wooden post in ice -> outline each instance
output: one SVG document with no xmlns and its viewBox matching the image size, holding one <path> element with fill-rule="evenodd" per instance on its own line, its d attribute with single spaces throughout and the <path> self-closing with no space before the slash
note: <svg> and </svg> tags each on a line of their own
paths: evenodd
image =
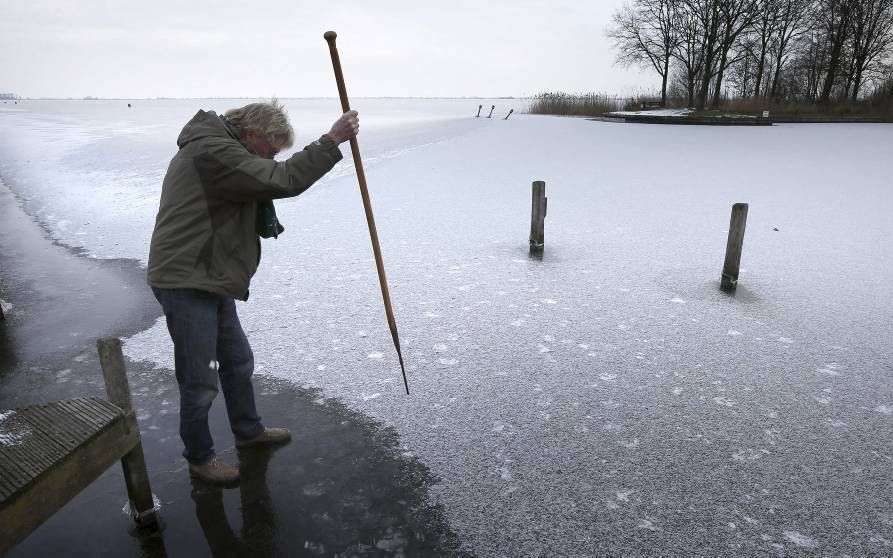
<svg viewBox="0 0 893 558">
<path fill-rule="evenodd" d="M 480 115 L 480 113 L 482 109 L 482 105 L 479 105 L 479 108 L 476 117 L 477 119 Z"/>
<path fill-rule="evenodd" d="M 492 114 L 495 108 L 495 105 L 492 105 L 489 113 L 487 118 L 491 118 L 492 116 Z"/>
<path fill-rule="evenodd" d="M 732 208 L 724 266 L 723 267 L 721 281 L 721 289 L 728 291 L 734 290 L 737 286 L 748 208 L 748 203 L 735 203 Z"/>
<path fill-rule="evenodd" d="M 530 253 L 541 253 L 544 248 L 544 221 L 547 210 L 547 199 L 545 195 L 545 181 L 534 181 L 532 185 L 532 199 L 531 230 L 529 239 L 530 249 Z"/>
<path fill-rule="evenodd" d="M 504 119 L 504 120 L 508 120 L 509 116 L 513 113 L 513 109 L 510 109 L 510 110 Z"/>
<path fill-rule="evenodd" d="M 120 340 L 116 338 L 102 338 L 97 341 L 97 346 L 109 401 L 120 408 L 124 412 L 128 426 L 139 431 L 133 408 Z M 121 460 L 127 490 L 136 522 L 142 525 L 150 525 L 156 522 L 154 503 L 141 442 L 138 442 Z"/>
</svg>

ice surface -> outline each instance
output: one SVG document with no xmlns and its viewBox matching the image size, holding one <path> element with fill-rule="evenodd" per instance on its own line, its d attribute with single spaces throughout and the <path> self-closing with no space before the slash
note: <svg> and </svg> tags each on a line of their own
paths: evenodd
<svg viewBox="0 0 893 558">
<path fill-rule="evenodd" d="M 817 542 L 813 539 L 796 531 L 784 531 L 785 538 L 792 542 L 798 547 L 810 549 L 816 549 L 818 546 Z"/>
<path fill-rule="evenodd" d="M 890 193 L 892 125 L 788 125 L 752 128 L 639 126 L 517 114 L 507 121 L 473 118 L 478 100 L 427 101 L 399 112 L 400 99 L 370 105 L 360 139 L 412 396 L 406 397 L 386 322 L 361 202 L 348 160 L 302 197 L 276 204 L 287 233 L 264 244 L 263 263 L 252 285 L 251 301 L 238 307 L 260 372 L 321 391 L 398 429 L 402 445 L 442 480 L 431 489 L 467 548 L 481 555 L 515 555 L 710 550 L 727 554 L 809 549 L 883 552 L 880 540 L 893 540 L 893 526 L 878 519 L 890 508 L 888 452 L 893 442 L 892 328 L 893 318 L 893 197 Z M 14 113 L 0 112 L 0 174 L 63 239 L 100 257 L 146 258 L 160 183 L 178 128 L 198 106 L 222 109 L 232 101 L 171 101 L 118 115 L 113 105 L 33 105 Z M 738 292 L 730 297 L 718 290 L 731 204 L 750 203 Z M 172 368 L 174 355 L 162 320 L 124 345 L 128 356 Z M 543 259 L 527 257 L 531 181 L 545 179 L 549 204 Z M 305 141 L 329 123 L 318 115 L 329 101 L 292 101 L 292 118 Z"/>
<path fill-rule="evenodd" d="M 26 424 L 14 420 L 16 415 L 15 411 L 0 412 L 0 446 L 12 446 L 21 444 L 30 434 L 30 430 Z"/>
<path fill-rule="evenodd" d="M 158 202 L 158 192 L 169 159 L 175 154 L 178 131 L 199 109 L 223 111 L 258 99 L 170 100 L 132 102 L 133 108 L 127 109 L 127 101 L 28 101 L 14 109 L 0 107 L 0 175 L 27 201 L 26 208 L 49 227 L 55 238 L 68 245 L 84 248 L 99 258 L 135 258 L 145 262 Z M 437 103 L 412 98 L 395 102 L 378 99 L 356 100 L 354 108 L 362 112 L 364 165 L 370 167 L 456 136 L 457 115 L 466 112 L 473 101 L 454 100 Z M 294 148 L 278 156 L 283 159 L 324 133 L 341 112 L 337 99 L 284 100 L 297 135 Z M 354 176 L 348 151 L 346 161 L 318 183 L 316 189 L 340 177 Z M 518 108 L 518 100 L 492 100 L 499 106 Z"/>
</svg>

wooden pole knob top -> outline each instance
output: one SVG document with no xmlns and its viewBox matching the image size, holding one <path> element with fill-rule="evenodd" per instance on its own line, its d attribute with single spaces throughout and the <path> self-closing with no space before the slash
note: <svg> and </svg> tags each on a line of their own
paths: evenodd
<svg viewBox="0 0 893 558">
<path fill-rule="evenodd" d="M 328 31 L 324 33 L 324 39 L 329 42 L 331 43 L 331 42 L 335 41 L 336 37 L 337 37 L 337 33 L 333 31 Z"/>
</svg>

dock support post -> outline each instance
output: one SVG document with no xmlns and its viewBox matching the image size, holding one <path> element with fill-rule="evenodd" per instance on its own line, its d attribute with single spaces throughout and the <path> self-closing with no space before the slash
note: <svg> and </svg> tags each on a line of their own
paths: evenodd
<svg viewBox="0 0 893 558">
<path fill-rule="evenodd" d="M 509 116 L 513 113 L 513 109 L 509 109 L 511 110 L 509 111 L 504 119 L 504 120 L 508 120 Z"/>
<path fill-rule="evenodd" d="M 534 181 L 532 185 L 532 199 L 531 230 L 529 239 L 530 249 L 530 253 L 542 253 L 544 248 L 544 221 L 547 210 L 547 199 L 545 195 L 545 181 Z"/>
<path fill-rule="evenodd" d="M 490 112 L 487 117 L 487 118 L 491 118 L 492 116 L 492 114 L 495 108 L 495 105 L 492 105 L 490 111 Z"/>
<path fill-rule="evenodd" d="M 97 346 L 109 401 L 124 410 L 127 426 L 136 430 L 138 443 L 121 460 L 127 490 L 135 520 L 138 524 L 146 526 L 156 524 L 155 507 L 138 427 L 133 408 L 120 340 L 116 338 L 102 338 L 97 341 Z"/>
<path fill-rule="evenodd" d="M 736 289 L 738 279 L 748 208 L 748 203 L 735 203 L 732 208 L 724 266 L 723 267 L 721 281 L 721 289 L 727 291 L 732 291 Z"/>
<path fill-rule="evenodd" d="M 476 118 L 480 117 L 480 113 L 482 108 L 482 105 L 479 104 L 479 108 L 477 113 Z"/>
</svg>

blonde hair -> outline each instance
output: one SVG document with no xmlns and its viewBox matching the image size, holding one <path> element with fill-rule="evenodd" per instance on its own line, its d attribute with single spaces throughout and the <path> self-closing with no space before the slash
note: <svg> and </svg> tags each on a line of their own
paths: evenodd
<svg viewBox="0 0 893 558">
<path fill-rule="evenodd" d="M 268 139 L 275 138 L 282 142 L 281 149 L 289 149 L 294 144 L 294 131 L 289 122 L 285 108 L 275 97 L 269 102 L 252 103 L 242 107 L 227 110 L 224 115 L 231 126 L 240 134 L 251 131 Z"/>
</svg>

